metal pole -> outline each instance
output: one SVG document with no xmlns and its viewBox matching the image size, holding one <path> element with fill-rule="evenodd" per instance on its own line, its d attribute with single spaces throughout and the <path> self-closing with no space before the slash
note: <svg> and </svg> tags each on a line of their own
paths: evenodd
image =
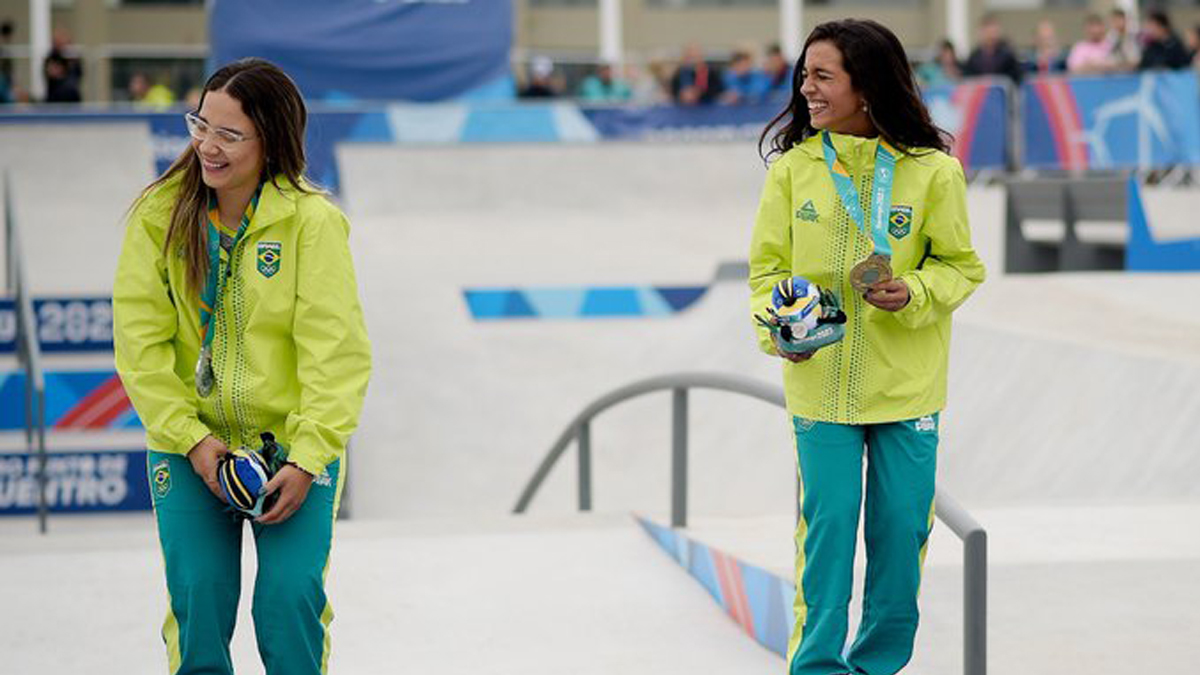
<svg viewBox="0 0 1200 675">
<path fill-rule="evenodd" d="M 687 526 L 688 438 L 687 434 L 688 406 L 688 394 L 686 388 L 674 388 L 672 400 L 672 491 L 671 524 L 673 528 L 683 528 Z"/>
<path fill-rule="evenodd" d="M 585 421 L 580 425 L 577 438 L 578 446 L 578 499 L 580 511 L 590 511 L 592 507 L 591 449 L 590 421 Z"/>
<path fill-rule="evenodd" d="M 45 99 L 46 87 L 43 70 L 43 61 L 51 49 L 51 0 L 29 0 L 29 7 L 30 35 L 29 39 L 30 95 L 35 102 Z"/>
<path fill-rule="evenodd" d="M 987 675 L 987 536 L 985 531 L 977 530 L 964 540 L 964 675 Z"/>
<path fill-rule="evenodd" d="M 623 33 L 621 0 L 600 0 L 599 7 L 599 33 L 600 61 L 618 68 L 623 60 Z"/>
<path fill-rule="evenodd" d="M 803 32 L 803 0 L 779 0 L 780 20 L 780 48 L 789 62 L 794 62 L 799 56 L 804 37 Z"/>
<path fill-rule="evenodd" d="M 45 395 L 44 382 L 39 384 L 37 399 L 37 445 L 39 460 L 39 471 L 38 475 L 39 487 L 39 533 L 46 534 L 48 527 L 48 508 L 46 496 L 47 478 L 47 457 L 45 441 Z"/>
<path fill-rule="evenodd" d="M 946 30 L 947 36 L 953 44 L 957 53 L 966 56 L 970 51 L 970 42 L 968 20 L 968 11 L 967 0 L 947 0 L 946 11 Z"/>
</svg>

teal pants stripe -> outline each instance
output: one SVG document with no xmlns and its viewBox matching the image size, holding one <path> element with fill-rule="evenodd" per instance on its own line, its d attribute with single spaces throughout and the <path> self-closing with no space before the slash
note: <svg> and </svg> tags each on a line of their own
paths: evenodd
<svg viewBox="0 0 1200 675">
<path fill-rule="evenodd" d="M 163 630 L 170 675 L 233 675 L 229 647 L 235 624 L 240 593 L 242 543 L 247 521 L 234 515 L 225 504 L 212 495 L 182 455 L 147 452 L 151 490 L 166 575 L 170 606 Z M 331 546 L 335 506 L 338 498 L 340 461 L 333 464 L 314 482 L 302 507 L 284 523 L 267 526 L 249 523 L 255 540 L 258 563 L 251 609 L 259 652 L 268 675 L 317 675 L 325 672 L 325 647 L 329 610 L 323 582 Z"/>
<path fill-rule="evenodd" d="M 917 602 L 924 553 L 932 525 L 939 418 L 935 415 L 926 418 L 874 425 L 843 425 L 793 418 L 801 491 L 801 514 L 796 533 L 797 546 L 795 624 L 788 655 L 790 675 L 894 675 L 910 661 L 919 618 Z M 859 520 L 865 510 L 864 536 L 867 558 L 862 620 L 855 641 L 847 650 L 848 618 Z M 864 460 L 866 464 L 864 507 Z"/>
</svg>

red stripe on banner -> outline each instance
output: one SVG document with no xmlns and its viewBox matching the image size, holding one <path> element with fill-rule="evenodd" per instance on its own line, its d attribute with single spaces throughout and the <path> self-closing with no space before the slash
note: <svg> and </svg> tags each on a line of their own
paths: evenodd
<svg viewBox="0 0 1200 675">
<path fill-rule="evenodd" d="M 740 567 L 735 560 L 725 554 L 712 549 L 714 564 L 717 569 L 727 610 L 731 617 L 752 636 L 755 636 L 753 622 L 741 575 Z"/>
<path fill-rule="evenodd" d="M 965 172 L 970 170 L 970 156 L 974 138 L 978 127 L 978 117 L 987 93 L 988 84 L 983 82 L 961 84 L 952 95 L 953 104 L 962 112 L 962 124 L 955 139 L 953 153 L 960 161 Z"/>
<path fill-rule="evenodd" d="M 1088 162 L 1086 145 L 1083 140 L 1081 116 L 1068 84 L 1064 78 L 1056 77 L 1043 77 L 1036 80 L 1034 84 L 1047 114 L 1060 163 L 1064 169 L 1071 170 L 1086 169 Z"/>
<path fill-rule="evenodd" d="M 741 566 L 736 559 L 730 558 L 730 563 L 733 573 L 736 590 L 736 595 L 740 605 L 742 617 L 742 624 L 749 636 L 755 639 L 756 635 L 754 624 L 753 615 L 745 588 L 744 577 Z"/>
<path fill-rule="evenodd" d="M 1058 81 L 1059 88 L 1063 103 L 1063 107 L 1069 123 L 1068 147 L 1074 151 L 1075 167 L 1081 170 L 1089 168 L 1089 161 L 1087 144 L 1084 134 L 1082 118 L 1078 103 L 1071 90 L 1067 80 L 1063 78 Z"/>
<path fill-rule="evenodd" d="M 130 403 L 118 376 L 115 373 L 112 377 L 87 394 L 54 425 L 55 429 L 101 428 L 117 416 L 129 408 Z"/>
<path fill-rule="evenodd" d="M 727 612 L 737 621 L 738 617 L 737 613 L 738 609 L 734 596 L 733 584 L 731 582 L 724 558 L 722 554 L 714 549 L 709 549 L 717 575 L 722 595 L 722 603 Z"/>
</svg>

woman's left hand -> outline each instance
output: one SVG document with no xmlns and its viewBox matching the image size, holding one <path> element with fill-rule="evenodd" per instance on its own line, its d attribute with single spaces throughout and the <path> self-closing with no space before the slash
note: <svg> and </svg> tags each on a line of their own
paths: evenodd
<svg viewBox="0 0 1200 675">
<path fill-rule="evenodd" d="M 303 504 L 313 480 L 312 476 L 294 465 L 286 464 L 267 482 L 266 489 L 268 493 L 278 491 L 279 495 L 277 500 L 270 510 L 255 520 L 259 523 L 267 525 L 282 523 L 292 516 Z"/>
<path fill-rule="evenodd" d="M 864 298 L 869 304 L 886 311 L 895 312 L 906 306 L 910 299 L 909 289 L 904 281 L 897 279 L 893 279 L 877 283 L 871 286 Z"/>
</svg>

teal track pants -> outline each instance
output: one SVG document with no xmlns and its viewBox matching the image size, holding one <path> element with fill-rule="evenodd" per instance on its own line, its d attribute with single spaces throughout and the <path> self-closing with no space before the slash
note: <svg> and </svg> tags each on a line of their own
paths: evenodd
<svg viewBox="0 0 1200 675">
<path fill-rule="evenodd" d="M 233 675 L 230 651 L 240 593 L 242 539 L 246 521 L 234 515 L 204 484 L 183 455 L 147 452 L 149 476 L 169 595 L 169 607 L 162 633 L 168 655 L 168 672 L 172 675 Z M 314 480 L 303 506 L 284 523 L 273 525 L 251 524 L 258 557 L 252 611 L 259 652 L 268 675 L 314 675 L 326 672 L 329 649 L 328 627 L 333 615 L 323 589 L 331 545 L 334 517 L 342 486 L 340 461 L 329 466 L 326 473 Z"/>
<path fill-rule="evenodd" d="M 910 661 L 919 617 L 917 601 L 927 541 L 932 528 L 939 418 L 937 414 L 919 419 L 875 425 L 844 425 L 793 418 L 801 489 L 801 512 L 796 531 L 796 575 L 795 626 L 788 649 L 789 675 L 832 675 L 846 673 L 866 675 L 894 675 Z M 863 463 L 866 459 L 865 530 L 867 562 L 862 619 L 855 642 L 845 649 L 860 509 L 863 504 Z"/>
</svg>

